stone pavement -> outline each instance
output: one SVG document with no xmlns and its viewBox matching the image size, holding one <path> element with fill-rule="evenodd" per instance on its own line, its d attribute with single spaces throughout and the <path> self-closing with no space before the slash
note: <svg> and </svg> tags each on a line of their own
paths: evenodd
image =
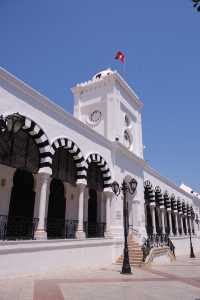
<svg viewBox="0 0 200 300">
<path fill-rule="evenodd" d="M 137 268 L 133 268 L 133 275 L 120 275 L 120 266 L 116 265 L 112 265 L 107 267 L 80 269 L 67 269 L 57 270 L 53 273 L 27 275 L 16 278 L 6 278 L 0 281 L 0 300 L 80 300 L 98 300 L 102 299 L 107 300 L 141 300 L 148 299 L 152 300 L 156 299 L 169 300 L 178 299 L 185 300 L 200 300 L 200 258 L 192 259 L 181 257 L 173 264 L 160 266 Z"/>
</svg>

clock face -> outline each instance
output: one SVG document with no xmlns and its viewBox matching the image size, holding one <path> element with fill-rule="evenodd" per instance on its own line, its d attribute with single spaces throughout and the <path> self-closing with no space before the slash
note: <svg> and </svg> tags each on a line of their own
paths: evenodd
<svg viewBox="0 0 200 300">
<path fill-rule="evenodd" d="M 100 121 L 102 116 L 102 113 L 100 111 L 96 110 L 94 111 L 90 114 L 90 118 L 89 118 L 91 122 L 96 123 Z"/>
</svg>

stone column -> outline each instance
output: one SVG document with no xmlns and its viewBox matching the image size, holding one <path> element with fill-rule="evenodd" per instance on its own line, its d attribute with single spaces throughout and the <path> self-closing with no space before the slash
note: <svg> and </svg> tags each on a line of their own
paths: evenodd
<svg viewBox="0 0 200 300">
<path fill-rule="evenodd" d="M 178 219 L 178 212 L 176 211 L 174 211 L 175 217 L 176 231 L 176 236 L 179 236 L 179 232 Z"/>
<path fill-rule="evenodd" d="M 47 234 L 45 226 L 45 217 L 47 200 L 49 193 L 49 184 L 48 186 L 50 175 L 45 173 L 41 173 L 39 174 L 38 175 L 39 179 L 39 183 L 37 184 L 40 184 L 38 190 L 37 188 L 37 193 L 39 193 L 39 216 L 38 214 L 39 220 L 36 232 L 35 233 L 35 238 L 38 239 L 47 239 Z"/>
<path fill-rule="evenodd" d="M 168 210 L 169 224 L 169 234 L 171 237 L 173 232 L 172 231 L 172 220 L 171 209 Z"/>
<path fill-rule="evenodd" d="M 184 231 L 183 220 L 183 216 L 184 215 L 180 214 L 180 218 L 181 230 L 182 234 L 180 235 L 184 235 Z"/>
<path fill-rule="evenodd" d="M 78 193 L 78 224 L 76 234 L 76 238 L 79 239 L 85 239 L 86 235 L 85 235 L 83 223 L 84 209 L 84 193 L 85 187 L 86 185 L 81 183 L 77 185 Z"/>
<path fill-rule="evenodd" d="M 106 197 L 106 228 L 104 233 L 104 237 L 106 238 L 110 238 L 111 236 L 110 228 L 111 220 L 111 202 L 113 197 L 113 193 L 111 192 L 104 192 L 104 193 Z"/>
<path fill-rule="evenodd" d="M 150 203 L 150 208 L 152 220 L 153 234 L 156 234 L 156 226 L 155 211 L 155 205 L 151 205 Z"/>
<path fill-rule="evenodd" d="M 162 234 L 165 234 L 165 208 L 160 208 L 161 212 L 161 216 L 162 228 Z"/>
</svg>

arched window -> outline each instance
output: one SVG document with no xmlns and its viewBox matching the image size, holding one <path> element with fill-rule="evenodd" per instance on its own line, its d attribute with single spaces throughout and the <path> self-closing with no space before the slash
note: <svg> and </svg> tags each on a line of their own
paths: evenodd
<svg viewBox="0 0 200 300">
<path fill-rule="evenodd" d="M 102 173 L 97 163 L 93 162 L 89 165 L 87 173 L 87 183 L 89 188 L 98 191 L 103 191 L 104 187 L 104 182 L 103 178 Z"/>
<path fill-rule="evenodd" d="M 0 163 L 3 164 L 13 167 L 18 168 L 22 168 L 28 171 L 35 173 L 38 171 L 39 165 L 39 151 L 37 145 L 30 135 L 21 129 L 19 132 L 14 135 L 10 136 L 8 133 L 2 134 L 1 132 L 0 137 Z"/>
<path fill-rule="evenodd" d="M 75 161 L 72 154 L 66 149 L 62 148 L 58 148 L 55 153 L 53 158 L 52 169 L 52 174 L 53 178 L 59 179 L 63 181 L 68 182 L 74 185 L 76 183 L 77 171 Z"/>
</svg>

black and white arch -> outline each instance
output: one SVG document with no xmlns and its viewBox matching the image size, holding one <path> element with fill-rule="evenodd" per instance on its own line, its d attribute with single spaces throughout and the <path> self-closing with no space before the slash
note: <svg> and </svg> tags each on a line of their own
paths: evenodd
<svg viewBox="0 0 200 300">
<path fill-rule="evenodd" d="M 148 180 L 147 179 L 144 183 L 144 194 L 145 200 L 147 204 L 152 205 L 154 206 L 155 204 L 155 193 L 152 185 L 150 181 Z"/>
<path fill-rule="evenodd" d="M 102 156 L 96 153 L 94 153 L 89 155 L 86 161 L 86 169 L 88 169 L 89 165 L 93 162 L 97 164 L 99 167 L 101 171 L 104 183 L 104 188 L 109 188 L 111 186 L 112 180 L 110 169 L 107 163 Z"/>
<path fill-rule="evenodd" d="M 59 138 L 58 138 L 53 142 L 50 150 L 52 159 L 55 153 L 56 149 L 60 148 L 61 147 L 69 151 L 72 155 L 76 165 L 77 175 L 77 183 L 84 181 L 86 181 L 86 170 L 85 161 L 82 153 L 79 147 L 71 140 L 67 138 L 63 137 Z"/>
<path fill-rule="evenodd" d="M 51 168 L 52 160 L 50 150 L 50 146 L 49 141 L 45 133 L 41 127 L 28 117 L 24 116 L 25 118 L 25 123 L 22 129 L 33 138 L 33 139 L 37 145 L 39 152 L 39 159 L 40 163 L 39 168 L 39 172 L 45 172 L 51 174 Z"/>
</svg>

